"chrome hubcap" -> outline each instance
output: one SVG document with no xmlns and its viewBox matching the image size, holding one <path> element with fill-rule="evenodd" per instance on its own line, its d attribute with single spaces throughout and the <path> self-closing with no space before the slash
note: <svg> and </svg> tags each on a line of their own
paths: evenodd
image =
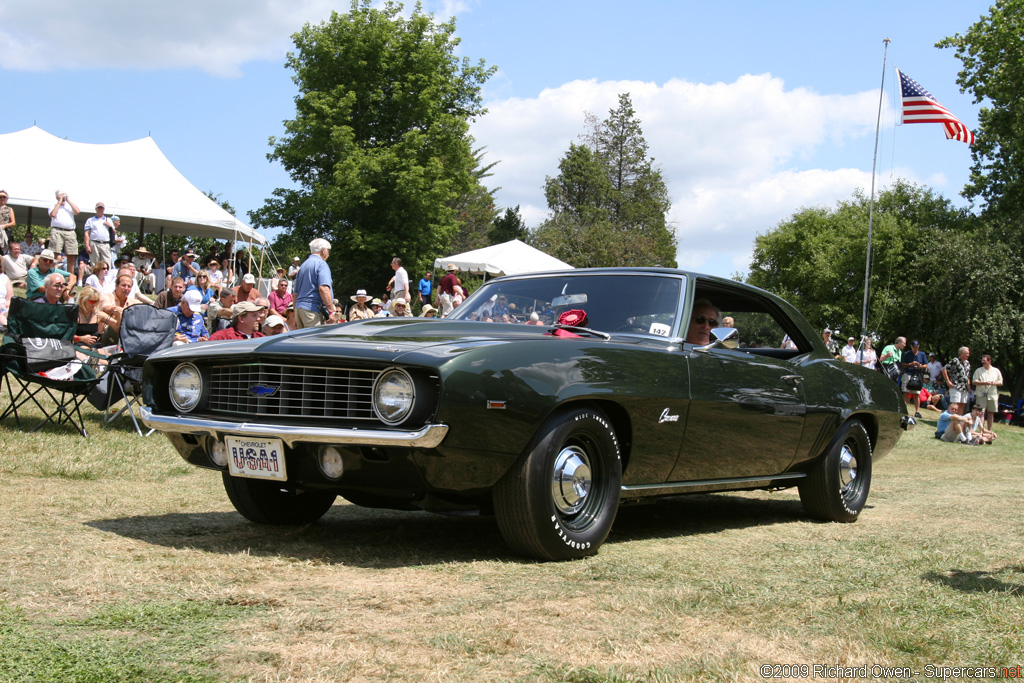
<svg viewBox="0 0 1024 683">
<path fill-rule="evenodd" d="M 840 481 L 842 490 L 847 490 L 854 484 L 858 474 L 858 465 L 856 457 L 853 451 L 848 445 L 843 445 L 840 457 Z"/>
<path fill-rule="evenodd" d="M 552 495 L 555 506 L 561 513 L 570 515 L 579 512 L 585 504 L 592 485 L 592 472 L 587 454 L 581 449 L 575 446 L 570 446 L 562 449 L 559 453 L 554 464 L 552 480 Z"/>
</svg>

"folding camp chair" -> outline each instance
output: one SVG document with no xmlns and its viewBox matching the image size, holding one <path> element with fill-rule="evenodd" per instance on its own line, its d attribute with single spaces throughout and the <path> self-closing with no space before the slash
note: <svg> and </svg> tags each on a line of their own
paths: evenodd
<svg viewBox="0 0 1024 683">
<path fill-rule="evenodd" d="M 122 313 L 119 342 L 120 352 L 109 357 L 107 374 L 106 422 L 110 422 L 127 413 L 131 418 L 137 432 L 146 437 L 155 430 L 143 434 L 136 412 L 141 392 L 142 368 L 147 358 L 152 354 L 172 346 L 177 325 L 177 317 L 168 310 L 140 304 L 128 307 Z M 126 404 L 119 410 L 112 413 L 112 407 L 123 398 Z"/>
<path fill-rule="evenodd" d="M 8 329 L 0 349 L 0 366 L 7 384 L 10 403 L 0 416 L 2 420 L 12 413 L 20 430 L 21 424 L 19 410 L 30 401 L 42 411 L 45 418 L 30 431 L 36 431 L 49 422 L 55 425 L 72 424 L 83 437 L 87 436 L 81 412 L 81 404 L 98 381 L 95 371 L 89 364 L 69 365 L 67 358 L 50 366 L 33 361 L 33 348 L 44 347 L 58 350 L 62 348 L 97 355 L 70 345 L 77 326 L 77 307 L 72 304 L 67 305 L 38 303 L 17 297 L 12 299 L 8 317 Z M 39 374 L 60 365 L 76 371 L 70 379 L 56 379 Z M 52 344 L 32 340 L 55 340 Z M 50 401 L 44 400 L 43 395 L 48 396 Z"/>
</svg>

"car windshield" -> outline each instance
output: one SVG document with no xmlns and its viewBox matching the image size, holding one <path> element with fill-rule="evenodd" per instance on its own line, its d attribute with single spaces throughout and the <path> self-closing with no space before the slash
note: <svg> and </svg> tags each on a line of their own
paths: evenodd
<svg viewBox="0 0 1024 683">
<path fill-rule="evenodd" d="M 452 312 L 449 319 L 474 320 L 511 324 L 527 324 L 551 326 L 557 323 L 579 326 L 610 333 L 626 333 L 670 337 L 675 335 L 683 281 L 680 277 L 654 274 L 613 274 L 548 276 L 488 282 Z"/>
</svg>

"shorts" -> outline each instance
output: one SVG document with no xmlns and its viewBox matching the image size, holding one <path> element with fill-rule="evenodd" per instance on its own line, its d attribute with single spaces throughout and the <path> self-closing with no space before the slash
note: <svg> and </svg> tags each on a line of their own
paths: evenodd
<svg viewBox="0 0 1024 683">
<path fill-rule="evenodd" d="M 73 256 L 77 258 L 79 247 L 75 230 L 65 230 L 57 228 L 51 228 L 50 241 L 50 248 L 56 253 L 63 253 L 69 257 Z"/>
<path fill-rule="evenodd" d="M 948 396 L 950 403 L 967 403 L 969 396 L 969 392 L 960 390 L 954 387 L 949 389 Z"/>
<path fill-rule="evenodd" d="M 296 329 L 303 329 L 317 326 L 323 324 L 325 317 L 322 313 L 300 308 L 295 308 Z"/>
<path fill-rule="evenodd" d="M 998 404 L 998 400 L 995 398 L 988 398 L 976 394 L 976 400 L 975 407 L 981 407 L 986 413 L 995 413 L 999 411 Z"/>
</svg>

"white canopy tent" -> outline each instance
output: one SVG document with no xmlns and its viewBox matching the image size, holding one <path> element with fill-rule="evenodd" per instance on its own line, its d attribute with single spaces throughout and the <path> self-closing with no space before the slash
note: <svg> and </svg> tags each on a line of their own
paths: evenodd
<svg viewBox="0 0 1024 683">
<path fill-rule="evenodd" d="M 493 277 L 541 271 L 571 269 L 570 265 L 563 262 L 518 240 L 507 242 L 463 253 L 458 255 L 436 259 L 434 263 L 435 269 L 445 269 L 449 264 L 453 264 L 461 271 Z"/>
<path fill-rule="evenodd" d="M 78 226 L 92 213 L 98 200 L 104 203 L 107 214 L 120 216 L 122 230 L 136 233 L 180 235 L 265 244 L 264 237 L 226 211 L 189 182 L 167 159 L 151 137 L 117 144 L 86 144 L 61 139 L 34 126 L 21 131 L 0 135 L 0 184 L 9 194 L 8 204 L 15 209 L 18 223 L 50 226 L 49 211 L 55 203 L 55 190 L 63 190 L 80 210 Z"/>
</svg>

